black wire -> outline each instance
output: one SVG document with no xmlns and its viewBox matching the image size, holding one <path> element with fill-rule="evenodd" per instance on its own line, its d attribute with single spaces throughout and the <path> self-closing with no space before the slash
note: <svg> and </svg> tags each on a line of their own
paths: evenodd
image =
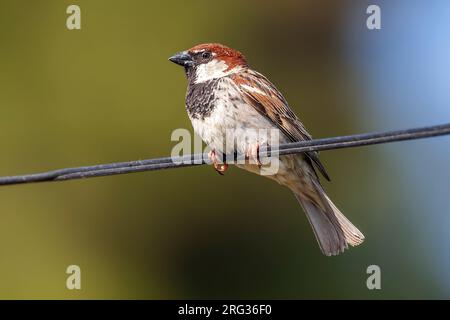
<svg viewBox="0 0 450 320">
<path fill-rule="evenodd" d="M 192 166 L 210 163 L 206 154 L 194 154 L 181 157 L 171 157 L 105 164 L 72 168 L 68 168 L 41 173 L 25 175 L 4 177 L 0 177 L 0 185 L 7 185 L 51 181 L 60 181 L 114 175 L 136 172 L 149 171 Z M 450 135 L 450 123 L 447 124 L 402 130 L 374 133 L 361 134 L 312 140 L 290 143 L 282 145 L 276 150 L 271 150 L 267 148 L 261 148 L 260 153 L 260 157 L 266 157 L 276 152 L 280 155 L 284 155 L 305 152 L 346 148 L 384 143 L 417 139 L 446 135 Z"/>
</svg>

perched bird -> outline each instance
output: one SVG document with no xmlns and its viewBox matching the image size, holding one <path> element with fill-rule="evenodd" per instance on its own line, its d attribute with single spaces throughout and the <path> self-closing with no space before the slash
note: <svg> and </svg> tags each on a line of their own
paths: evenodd
<svg viewBox="0 0 450 320">
<path fill-rule="evenodd" d="M 279 144 L 283 143 L 310 140 L 311 136 L 289 106 L 282 94 L 266 77 L 250 68 L 244 56 L 238 51 L 217 43 L 197 45 L 190 49 L 173 55 L 169 60 L 184 67 L 188 82 L 186 98 L 186 109 L 195 131 L 211 149 L 209 156 L 217 172 L 222 173 L 227 169 L 227 164 L 220 161 L 218 154 L 245 154 L 250 161 L 239 166 L 252 172 L 259 173 L 261 166 L 258 155 L 259 147 L 269 142 L 253 132 L 263 130 L 279 130 Z M 319 181 L 315 168 L 329 181 L 328 175 L 316 152 L 308 152 L 299 154 L 280 156 L 278 170 L 268 177 L 289 188 L 303 208 L 312 227 L 321 250 L 327 256 L 340 254 L 350 245 L 355 246 L 363 242 L 364 236 L 339 210 L 326 194 Z M 230 130 L 236 134 L 236 142 L 231 145 L 224 145 L 225 135 Z"/>
</svg>

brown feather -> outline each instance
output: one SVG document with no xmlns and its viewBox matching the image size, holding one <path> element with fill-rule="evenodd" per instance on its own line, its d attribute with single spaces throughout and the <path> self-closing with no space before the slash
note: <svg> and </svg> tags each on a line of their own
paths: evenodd
<svg viewBox="0 0 450 320">
<path fill-rule="evenodd" d="M 234 68 L 238 66 L 247 66 L 247 62 L 246 59 L 242 53 L 234 49 L 228 47 L 224 45 L 217 43 L 207 43 L 201 44 L 195 46 L 187 51 L 194 54 L 197 52 L 205 51 L 209 51 L 215 54 L 215 59 L 223 60 L 227 64 L 228 68 L 226 71 L 232 70 Z"/>
<path fill-rule="evenodd" d="M 313 139 L 301 122 L 290 108 L 286 100 L 279 91 L 266 77 L 255 71 L 248 69 L 246 71 L 233 74 L 231 76 L 235 83 L 237 84 L 248 104 L 256 109 L 260 113 L 272 121 L 292 142 L 305 141 Z M 308 160 L 313 162 L 324 177 L 328 180 L 330 180 L 329 176 L 325 168 L 318 158 L 318 152 L 307 152 L 306 155 Z M 255 90 L 251 90 L 245 86 L 255 87 Z"/>
</svg>

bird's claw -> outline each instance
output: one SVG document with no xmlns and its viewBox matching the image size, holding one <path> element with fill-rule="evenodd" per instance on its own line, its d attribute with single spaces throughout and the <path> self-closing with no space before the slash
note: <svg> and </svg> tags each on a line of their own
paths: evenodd
<svg viewBox="0 0 450 320">
<path fill-rule="evenodd" d="M 262 164 L 260 160 L 259 153 L 260 146 L 259 143 L 255 143 L 257 144 L 250 146 L 248 150 L 245 155 L 246 160 L 247 160 L 252 164 L 257 164 L 260 169 L 262 165 Z"/>
<path fill-rule="evenodd" d="M 213 165 L 215 170 L 221 175 L 225 175 L 224 174 L 228 168 L 228 164 L 222 162 L 218 157 L 215 151 L 216 150 L 212 150 L 208 152 L 208 156 L 211 161 Z"/>
</svg>

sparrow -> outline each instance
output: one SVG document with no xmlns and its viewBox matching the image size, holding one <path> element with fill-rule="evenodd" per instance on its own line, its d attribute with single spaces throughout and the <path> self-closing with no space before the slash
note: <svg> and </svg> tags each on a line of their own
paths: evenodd
<svg viewBox="0 0 450 320">
<path fill-rule="evenodd" d="M 170 61 L 183 67 L 188 81 L 185 106 L 194 130 L 210 148 L 209 157 L 216 170 L 223 175 L 229 165 L 218 155 L 243 154 L 249 161 L 237 166 L 260 175 L 262 163 L 259 158 L 259 150 L 261 146 L 269 144 L 268 139 L 254 133 L 260 130 L 277 130 L 280 144 L 285 143 L 312 140 L 311 136 L 291 109 L 280 91 L 262 74 L 250 68 L 244 55 L 238 51 L 218 43 L 208 43 L 195 46 L 188 50 L 180 52 L 170 57 Z M 307 152 L 298 154 L 280 156 L 278 170 L 268 177 L 291 190 L 302 207 L 310 223 L 322 253 L 328 256 L 337 255 L 347 249 L 348 245 L 355 246 L 363 242 L 364 236 L 341 212 L 333 203 L 327 195 L 319 180 L 316 170 L 320 172 L 325 179 L 330 180 L 327 172 L 318 157 L 318 152 Z M 225 135 L 231 131 L 236 134 L 234 143 L 224 146 Z"/>
</svg>

